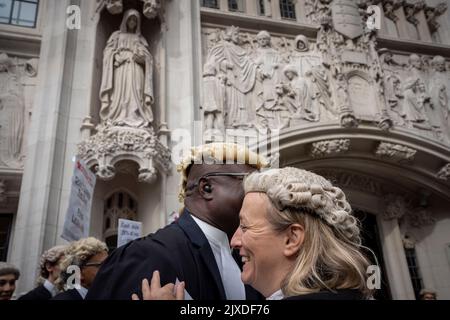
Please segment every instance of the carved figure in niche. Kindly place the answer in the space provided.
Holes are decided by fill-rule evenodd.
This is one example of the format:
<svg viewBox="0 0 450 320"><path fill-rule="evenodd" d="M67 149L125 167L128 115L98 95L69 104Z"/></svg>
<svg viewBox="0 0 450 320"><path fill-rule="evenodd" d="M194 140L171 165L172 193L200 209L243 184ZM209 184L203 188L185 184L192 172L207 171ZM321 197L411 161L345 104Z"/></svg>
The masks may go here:
<svg viewBox="0 0 450 320"><path fill-rule="evenodd" d="M219 74L221 68L216 68L216 66L209 64L205 64L203 74L203 101L202 106L204 111L205 127L205 132L210 131L211 135L214 133L209 130L218 130L222 133L224 129L224 122L223 113L225 101L225 86L226 78L223 74Z"/></svg>
<svg viewBox="0 0 450 320"><path fill-rule="evenodd" d="M441 56L436 56L431 60L431 65L434 71L431 80L430 92L432 101L433 112L434 118L430 120L433 126L433 120L435 120L435 125L438 125L442 131L447 131L449 123L448 122L449 118L450 106L447 83L446 67L446 63L445 59Z"/></svg>
<svg viewBox="0 0 450 320"><path fill-rule="evenodd" d="M0 141L2 153L1 158L6 165L13 168L21 167L23 159L22 148L24 129L24 115L25 107L23 99L23 93L20 81L20 75L17 63L5 53L1 53L0 56Z"/></svg>
<svg viewBox="0 0 450 320"><path fill-rule="evenodd" d="M141 34L141 18L139 12L133 9L131 9L125 12L119 31L114 32L109 39L103 53L103 71L101 88L100 93L101 105L100 116L103 122L110 123L117 126L144 127L149 127L153 120L153 114L151 108L154 101L153 86L153 58L149 51L149 47L147 42Z"/></svg>
<svg viewBox="0 0 450 320"><path fill-rule="evenodd" d="M256 50L255 63L258 67L258 88L256 89L257 101L257 110L263 106L268 109L272 109L278 98L275 86L281 82L282 77L282 59L278 51L271 47L271 35L266 31L261 31L256 36L259 46Z"/></svg>
<svg viewBox="0 0 450 320"><path fill-rule="evenodd" d="M239 29L233 26L226 29L224 36L224 40L212 48L209 53L206 62L208 64L219 66L226 76L226 106L225 110L226 114L226 125L234 127L247 126L251 123L256 112L252 102L251 93L255 86L257 69L256 65L249 57L245 49L239 46Z"/></svg>
<svg viewBox="0 0 450 320"><path fill-rule="evenodd" d="M428 127L428 120L425 113L425 105L430 102L430 97L426 93L425 84L418 78L409 78L406 83L404 88L405 106L406 117L408 121L412 122L413 126L424 127Z"/></svg>

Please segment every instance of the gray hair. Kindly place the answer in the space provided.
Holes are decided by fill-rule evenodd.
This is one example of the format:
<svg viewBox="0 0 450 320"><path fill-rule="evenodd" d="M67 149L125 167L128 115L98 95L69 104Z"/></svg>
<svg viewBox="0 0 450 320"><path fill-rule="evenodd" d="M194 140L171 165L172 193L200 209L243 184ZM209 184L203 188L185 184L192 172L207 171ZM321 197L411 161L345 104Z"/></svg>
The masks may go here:
<svg viewBox="0 0 450 320"><path fill-rule="evenodd" d="M332 185L328 180L314 173L305 170L289 167L279 169L272 169L259 173L255 173L247 177L244 183L245 193L254 192L262 192L266 194L275 208L282 211L286 208L297 209L308 213L317 215L319 217L339 233L343 235L350 241L359 244L361 243L358 221L352 214L352 209L341 189Z"/></svg>
<svg viewBox="0 0 450 320"><path fill-rule="evenodd" d="M15 276L16 280L20 277L20 272L18 269L18 268L11 264L6 262L0 262L0 276L2 276L12 274Z"/></svg>
<svg viewBox="0 0 450 320"><path fill-rule="evenodd" d="M59 245L51 248L46 251L41 255L40 260L39 266L40 268L40 276L45 279L49 278L49 273L46 267L47 263L49 263L53 265L57 264L61 258L64 254L64 252L67 247L66 245Z"/></svg>

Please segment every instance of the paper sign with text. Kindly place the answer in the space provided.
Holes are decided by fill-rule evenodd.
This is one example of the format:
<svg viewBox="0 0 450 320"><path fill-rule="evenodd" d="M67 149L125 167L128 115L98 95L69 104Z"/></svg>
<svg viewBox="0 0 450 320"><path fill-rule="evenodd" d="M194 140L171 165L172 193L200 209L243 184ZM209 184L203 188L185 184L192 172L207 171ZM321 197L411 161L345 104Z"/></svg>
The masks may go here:
<svg viewBox="0 0 450 320"><path fill-rule="evenodd" d="M140 222L129 220L123 219L119 219L118 222L118 230L117 247L119 247L126 244L131 241L141 237L142 229L142 223Z"/></svg>
<svg viewBox="0 0 450 320"><path fill-rule="evenodd" d="M61 237L68 241L75 241L89 236L89 231L92 201L96 178L95 174L89 170L89 169L82 160L76 158L75 165L74 174L73 174L68 208Z"/></svg>

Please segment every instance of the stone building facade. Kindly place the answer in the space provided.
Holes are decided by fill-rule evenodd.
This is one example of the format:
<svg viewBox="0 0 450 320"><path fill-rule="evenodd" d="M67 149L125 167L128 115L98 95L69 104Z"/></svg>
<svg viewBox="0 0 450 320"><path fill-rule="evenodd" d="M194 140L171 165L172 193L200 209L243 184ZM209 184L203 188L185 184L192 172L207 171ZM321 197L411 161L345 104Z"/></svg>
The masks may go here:
<svg viewBox="0 0 450 320"><path fill-rule="evenodd" d="M444 0L141 0L50 0L30 1L6 0L0 11L0 257L19 266L22 273L18 289L20 293L32 287L36 277L38 257L43 250L65 241L60 237L68 204L74 157L81 157L97 175L89 232L114 247L118 217L142 221L145 233L153 232L168 223L171 213L179 211L177 162L183 147L207 141L252 141L279 166L296 166L322 174L344 189L364 228L365 244L376 253L383 275L382 289L378 298L413 299L421 287L435 288L439 299L450 299L450 10Z"/></svg>

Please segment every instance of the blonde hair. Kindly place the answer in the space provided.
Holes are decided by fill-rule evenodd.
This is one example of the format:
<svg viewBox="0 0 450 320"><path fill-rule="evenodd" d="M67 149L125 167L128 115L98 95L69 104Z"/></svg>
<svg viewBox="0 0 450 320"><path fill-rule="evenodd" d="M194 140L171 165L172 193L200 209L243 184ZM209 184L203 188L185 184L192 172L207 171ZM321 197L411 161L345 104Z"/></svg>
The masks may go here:
<svg viewBox="0 0 450 320"><path fill-rule="evenodd" d="M105 243L93 237L87 237L89 238L84 238L69 244L64 253L64 258L60 265L61 269L61 273L56 282L57 287L61 290L63 289L69 275L67 272L67 268L72 265L75 265L79 267L83 266L88 260L97 254L104 252L108 252L108 248Z"/></svg>
<svg viewBox="0 0 450 320"><path fill-rule="evenodd" d="M332 185L328 180L314 173L300 169L287 167L280 169L271 169L264 172L251 174L244 180L244 189L246 193L253 192L261 192L267 195L271 204L267 211L267 218L273 228L278 231L284 230L292 224L299 223L304 227L305 233L304 241L300 249L292 272L286 276L282 285L282 289L285 296L301 295L326 290L349 289L358 289L367 297L371 297L371 292L366 285L366 271L370 263L361 250L361 243L359 222L352 214L351 207L341 189Z"/></svg>

